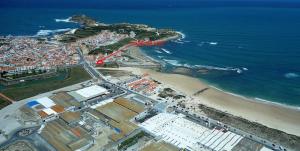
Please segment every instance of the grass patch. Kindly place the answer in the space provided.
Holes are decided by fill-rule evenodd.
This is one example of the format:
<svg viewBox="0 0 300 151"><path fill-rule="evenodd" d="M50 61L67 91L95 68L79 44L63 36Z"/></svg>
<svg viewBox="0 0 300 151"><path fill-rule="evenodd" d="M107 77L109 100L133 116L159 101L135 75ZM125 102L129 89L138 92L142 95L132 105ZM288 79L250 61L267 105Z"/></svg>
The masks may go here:
<svg viewBox="0 0 300 151"><path fill-rule="evenodd" d="M10 102L5 100L2 98L0 98L0 109L1 109L11 104Z"/></svg>
<svg viewBox="0 0 300 151"><path fill-rule="evenodd" d="M89 54L96 54L100 53L104 54L107 53L109 54L116 50L117 50L123 46L129 43L135 39L130 38L126 38L122 40L120 40L120 41L110 45L104 46L102 46L96 49L89 52Z"/></svg>
<svg viewBox="0 0 300 151"><path fill-rule="evenodd" d="M37 71L33 70L29 71L31 72L26 72L19 74L10 75L6 75L6 73L3 74L1 73L0 77L7 79L15 79L28 77L32 76L39 75L47 73L45 70L39 70Z"/></svg>
<svg viewBox="0 0 300 151"><path fill-rule="evenodd" d="M159 33L158 35L156 30L148 30L143 27L138 26L140 25L130 24L111 24L113 25L103 26L102 25L91 27L84 27L77 29L75 33L62 35L60 41L65 43L74 42L79 39L88 37L96 35L104 30L108 30L112 32L117 32L115 33L128 35L131 33L129 32L134 32L136 34L135 39L142 40L146 38L150 40L157 40L173 36L178 35L178 34L170 29L158 29ZM126 38L114 44L103 47L93 50L91 50L90 54L106 53L110 53L129 43L130 41L135 40L130 38Z"/></svg>
<svg viewBox="0 0 300 151"><path fill-rule="evenodd" d="M69 69L65 69L61 71L59 71L59 75L55 77L41 80L30 81L10 86L8 86L4 89L0 92L7 96L14 100L20 100L34 96L43 93L61 88L67 86L71 85L91 79L90 75L81 67L74 67Z"/></svg>
<svg viewBox="0 0 300 151"><path fill-rule="evenodd" d="M118 146L118 150L124 149L125 150L129 147L137 143L139 139L143 137L144 136L146 136L146 133L142 131L141 132L130 138L124 141Z"/></svg>

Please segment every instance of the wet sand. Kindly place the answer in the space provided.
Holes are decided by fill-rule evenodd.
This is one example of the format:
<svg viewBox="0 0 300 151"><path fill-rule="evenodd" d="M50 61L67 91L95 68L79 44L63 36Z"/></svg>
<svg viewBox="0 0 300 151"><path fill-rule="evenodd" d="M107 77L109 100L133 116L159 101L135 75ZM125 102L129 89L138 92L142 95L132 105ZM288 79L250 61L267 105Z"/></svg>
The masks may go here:
<svg viewBox="0 0 300 151"><path fill-rule="evenodd" d="M171 87L176 90L180 91L194 98L192 102L187 103L195 105L200 103L208 106L222 111L227 112L236 116L242 117L250 121L254 121L271 128L277 129L285 132L291 134L295 135L300 136L300 110L288 107L266 102L258 101L228 93L217 89L206 84L198 79L182 75L174 74L170 74L162 73L151 70L146 69L130 68L120 68L123 70L131 71L136 74L149 73L152 78L161 82ZM205 88L209 88L195 96L193 95L200 90L205 89Z"/></svg>

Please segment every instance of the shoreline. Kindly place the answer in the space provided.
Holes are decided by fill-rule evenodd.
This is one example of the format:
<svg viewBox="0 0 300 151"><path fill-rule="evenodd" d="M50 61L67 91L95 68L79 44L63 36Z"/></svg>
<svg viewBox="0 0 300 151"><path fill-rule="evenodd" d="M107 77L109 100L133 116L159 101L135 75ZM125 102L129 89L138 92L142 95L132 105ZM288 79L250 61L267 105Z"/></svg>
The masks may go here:
<svg viewBox="0 0 300 151"><path fill-rule="evenodd" d="M296 106L296 107L289 104L286 104L277 102L273 102L273 101L260 98L256 97L246 96L231 92L224 89L219 88L206 82L200 78L199 79L200 81L208 85L208 86L213 88L224 93L238 97L239 97L248 101L251 101L264 104L268 105L272 105L285 108L293 110L300 111L300 106ZM193 76L192 78L194 78ZM198 79L197 77L196 79Z"/></svg>
<svg viewBox="0 0 300 151"><path fill-rule="evenodd" d="M281 102L276 102L269 100L265 100L267 99L260 98L253 96L246 96L232 92L229 91L218 87L213 85L213 84L208 82L203 79L186 75L184 74L178 74L180 75L181 75L197 79L202 83L210 87L220 91L227 94L242 98L243 99L250 101L257 102L257 103L270 104L275 106L282 107L298 111L300 111L300 106L294 106L289 104L279 103ZM154 62L159 63L164 67L164 62L161 60L155 59L147 54L142 48L138 48L137 46L136 53L140 53L138 54L143 55L148 58ZM178 73L169 73L161 71L159 71L160 73L169 74L176 74ZM179 32L178 32L178 33L182 34Z"/></svg>
<svg viewBox="0 0 300 151"><path fill-rule="evenodd" d="M183 75L177 74L173 74L158 72L153 70L147 69L136 68L126 67L115 69L112 70L121 70L130 71L136 74L148 73L153 79L157 80L170 87L177 91L182 92L193 99L188 101L184 103L189 106L195 106L201 104L232 115L246 119L250 121L259 123L268 127L276 129L293 135L300 136L300 110L293 107L282 105L276 104L272 102L264 102L231 93L217 88L209 85L199 79ZM199 90L204 88L208 88L210 89L202 93L198 96L193 96L193 94Z"/></svg>

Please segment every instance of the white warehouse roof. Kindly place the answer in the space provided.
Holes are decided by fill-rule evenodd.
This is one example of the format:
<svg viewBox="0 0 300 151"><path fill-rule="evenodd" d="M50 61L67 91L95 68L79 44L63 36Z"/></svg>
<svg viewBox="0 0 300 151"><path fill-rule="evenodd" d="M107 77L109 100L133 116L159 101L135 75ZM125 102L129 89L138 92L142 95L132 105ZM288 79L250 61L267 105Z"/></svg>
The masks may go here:
<svg viewBox="0 0 300 151"><path fill-rule="evenodd" d="M56 115L58 113L56 112L50 108L48 108L43 110L43 111L49 115L53 115L52 114Z"/></svg>
<svg viewBox="0 0 300 151"><path fill-rule="evenodd" d="M56 105L51 99L47 97L43 97L43 98L36 99L37 102L41 104L46 108L49 108L55 105Z"/></svg>
<svg viewBox="0 0 300 151"><path fill-rule="evenodd" d="M99 103L92 106L91 107L92 109L96 109L96 108L104 105L114 101L114 99L110 99L112 98L102 101Z"/></svg>
<svg viewBox="0 0 300 151"><path fill-rule="evenodd" d="M180 148L186 148L192 151L204 150L205 148L209 148L215 150L223 150L230 151L243 137L237 134L221 129L213 128L215 129L208 129L208 128L193 122L185 118L180 114L178 115L166 113L161 113L147 120L139 125L147 131L157 136L160 136L162 140L172 144Z"/></svg>
<svg viewBox="0 0 300 151"><path fill-rule="evenodd" d="M89 98L95 96L104 94L108 93L107 89L106 89L102 87L97 85L92 85L94 86L87 87L76 91L76 93L82 96L82 97Z"/></svg>

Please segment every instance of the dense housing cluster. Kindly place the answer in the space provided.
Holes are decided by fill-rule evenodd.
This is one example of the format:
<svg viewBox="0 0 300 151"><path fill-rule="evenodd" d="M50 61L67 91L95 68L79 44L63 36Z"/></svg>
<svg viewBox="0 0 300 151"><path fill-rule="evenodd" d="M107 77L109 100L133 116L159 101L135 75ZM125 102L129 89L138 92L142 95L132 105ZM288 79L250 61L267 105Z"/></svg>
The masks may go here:
<svg viewBox="0 0 300 151"><path fill-rule="evenodd" d="M108 45L113 44L130 36L126 35L127 34L119 34L115 32L112 32L108 30L104 30L97 34L98 35L93 36L78 40L77 42L79 45L83 45L81 44L88 46L90 50L93 50L100 47L100 46L104 46Z"/></svg>
<svg viewBox="0 0 300 151"><path fill-rule="evenodd" d="M48 70L59 66L72 65L77 64L79 59L76 53L76 49L71 48L71 46L66 45L44 40L25 37L7 37L6 41L9 41L1 46L0 47L0 70L9 72L13 73L17 73L26 71L31 70Z"/></svg>
<svg viewBox="0 0 300 151"><path fill-rule="evenodd" d="M12 105L5 109L9 114L1 112L0 117L0 146L0 150L26 150L30 151L41 150L74 151L97 151L101 150L128 151L176 151L180 150L195 151L227 151L250 150L269 151L273 150L286 151L282 146L239 129L210 117L191 103L199 103L195 99L158 79L151 74L135 70L131 72L117 69L96 69L91 62L95 60L95 56L83 56L92 51L97 51L97 55L104 52L99 49L110 49L114 51L111 55L106 55L109 61L102 61L106 63L117 62L110 56L117 56L126 49L122 60L118 62L120 66L141 67L146 67L150 68L157 67L153 60L126 48L133 46L153 46L158 39L174 37L176 33L165 30L157 30L144 25L121 24L108 26L106 25L100 26L85 16L75 16L80 24L92 24L94 27L89 27L67 34L72 41L68 44L47 41L46 39L37 39L21 37L9 37L0 39L0 69L14 74L22 71L47 70L61 66L75 65L79 62L94 79L45 93L22 100L18 103L12 101ZM127 46L133 38L137 38L136 44ZM209 88L205 88L195 93L199 95Z"/></svg>

